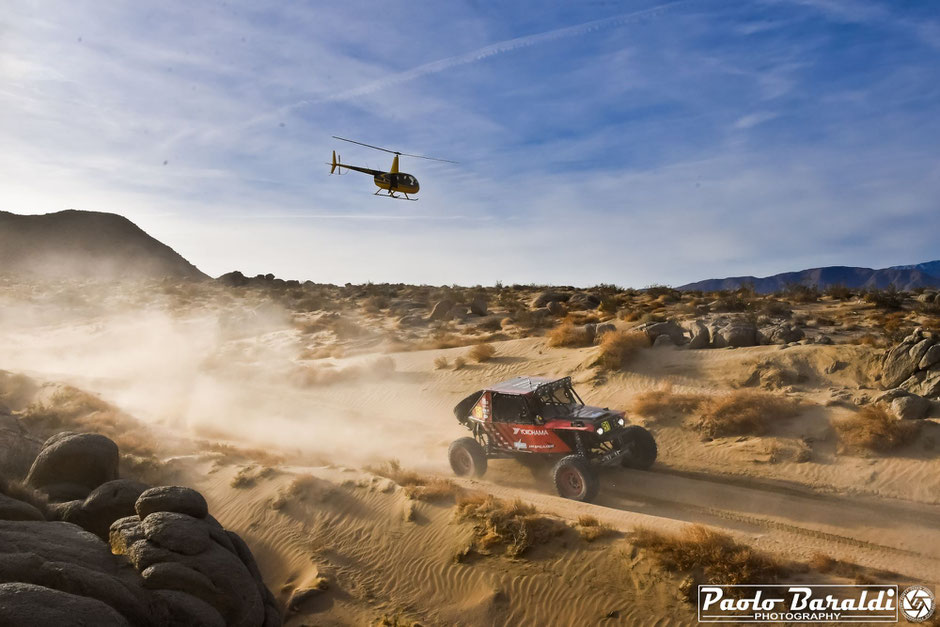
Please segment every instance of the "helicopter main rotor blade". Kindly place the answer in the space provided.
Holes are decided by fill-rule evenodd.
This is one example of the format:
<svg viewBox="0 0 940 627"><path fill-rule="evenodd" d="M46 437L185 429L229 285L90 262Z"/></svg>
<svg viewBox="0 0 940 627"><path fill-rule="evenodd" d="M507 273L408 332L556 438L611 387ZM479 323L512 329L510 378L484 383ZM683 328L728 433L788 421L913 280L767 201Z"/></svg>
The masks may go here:
<svg viewBox="0 0 940 627"><path fill-rule="evenodd" d="M401 155L402 153L395 151L390 150L365 143L336 136L332 136L333 138L363 146L397 155Z"/></svg>
<svg viewBox="0 0 940 627"><path fill-rule="evenodd" d="M402 156L406 156L414 158L419 158L428 160L432 160L442 162L457 164L458 162L450 160L436 158L425 156L411 154L405 153L395 153Z"/></svg>
<svg viewBox="0 0 940 627"><path fill-rule="evenodd" d="M444 159L440 159L431 157L399 152L401 151L395 151L372 145L357 141L337 136L332 136L333 138L351 143L397 155L436 161L456 164L459 162Z"/></svg>

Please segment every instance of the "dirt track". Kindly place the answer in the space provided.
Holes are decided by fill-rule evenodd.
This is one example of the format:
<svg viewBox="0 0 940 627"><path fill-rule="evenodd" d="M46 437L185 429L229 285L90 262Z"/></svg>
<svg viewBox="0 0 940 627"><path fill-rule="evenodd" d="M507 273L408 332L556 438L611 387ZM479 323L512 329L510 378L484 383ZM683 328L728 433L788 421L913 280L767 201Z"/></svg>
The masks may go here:
<svg viewBox="0 0 940 627"><path fill-rule="evenodd" d="M587 510L621 529L639 525L674 528L680 523L702 523L744 534L758 547L803 561L816 552L875 569L936 583L940 580L940 514L934 506L867 497L846 498L812 492L804 488L767 481L727 479L698 474L674 472L661 466L649 471L605 470L602 474L600 495L595 505L587 506L572 503L554 496L547 469L527 480L514 461L494 462L485 481L467 481L465 485L484 484L486 489L504 497L521 496L547 510L573 517Z"/></svg>

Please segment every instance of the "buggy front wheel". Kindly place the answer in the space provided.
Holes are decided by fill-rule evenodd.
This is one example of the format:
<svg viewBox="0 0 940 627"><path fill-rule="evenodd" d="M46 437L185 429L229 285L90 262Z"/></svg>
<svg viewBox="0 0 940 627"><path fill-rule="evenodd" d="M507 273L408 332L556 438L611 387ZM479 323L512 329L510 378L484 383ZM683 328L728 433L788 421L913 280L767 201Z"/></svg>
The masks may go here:
<svg viewBox="0 0 940 627"><path fill-rule="evenodd" d="M596 496L599 489L599 481L597 475L586 458L578 455L569 455L558 461L553 470L553 478L556 489L559 495L565 498L583 502L591 502Z"/></svg>

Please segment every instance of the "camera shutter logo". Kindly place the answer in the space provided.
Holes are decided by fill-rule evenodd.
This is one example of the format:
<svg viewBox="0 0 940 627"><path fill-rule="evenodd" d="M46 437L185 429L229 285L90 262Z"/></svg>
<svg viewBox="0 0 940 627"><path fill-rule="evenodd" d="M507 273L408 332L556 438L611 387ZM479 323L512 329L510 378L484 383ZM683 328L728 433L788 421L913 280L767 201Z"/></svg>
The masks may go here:
<svg viewBox="0 0 940 627"><path fill-rule="evenodd" d="M912 585L904 590L901 596L901 610L907 620L911 622L919 623L927 620L934 614L935 608L935 598L933 593L928 589L922 586L916 585Z"/></svg>

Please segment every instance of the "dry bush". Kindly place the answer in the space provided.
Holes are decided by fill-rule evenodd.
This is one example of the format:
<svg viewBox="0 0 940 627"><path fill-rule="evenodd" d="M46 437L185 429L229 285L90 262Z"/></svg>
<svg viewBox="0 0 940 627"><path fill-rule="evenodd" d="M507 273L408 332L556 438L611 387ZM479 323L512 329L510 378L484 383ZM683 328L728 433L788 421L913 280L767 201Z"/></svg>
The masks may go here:
<svg viewBox="0 0 940 627"><path fill-rule="evenodd" d="M406 496L411 499L430 502L433 501L454 500L463 490L451 480L437 477L431 478L425 478L426 482L420 485L405 486L403 490Z"/></svg>
<svg viewBox="0 0 940 627"><path fill-rule="evenodd" d="M600 349L593 365L599 366L602 370L615 371L624 368L639 350L650 346L650 340L645 333L637 331L621 331L617 330L604 334L600 343Z"/></svg>
<svg viewBox="0 0 940 627"><path fill-rule="evenodd" d="M611 526L605 523L601 523L596 517L589 515L582 515L578 517L577 526L577 530L581 538L588 542L594 542L595 540L616 535L618 534Z"/></svg>
<svg viewBox="0 0 940 627"><path fill-rule="evenodd" d="M497 351L491 344L484 343L474 345L469 352L470 358L479 363L482 363L488 361L494 357Z"/></svg>
<svg viewBox="0 0 940 627"><path fill-rule="evenodd" d="M764 392L748 391L735 391L707 398L700 405L701 414L695 426L706 436L717 437L732 435L756 435L764 433L770 424L778 420L792 417L798 413L799 404L792 400Z"/></svg>
<svg viewBox="0 0 940 627"><path fill-rule="evenodd" d="M454 499L462 490L452 480L425 476L413 471L403 469L397 460L391 460L379 466L368 466L364 468L369 472L389 479L403 488L404 494L409 498L425 501L434 501L448 499Z"/></svg>
<svg viewBox="0 0 940 627"><path fill-rule="evenodd" d="M877 336L871 333L867 333L858 338L858 344L865 345L877 348L884 348L887 343L885 338Z"/></svg>
<svg viewBox="0 0 940 627"><path fill-rule="evenodd" d="M849 300L853 295L853 291L849 288L840 284L836 284L828 287L825 291L826 296L839 300Z"/></svg>
<svg viewBox="0 0 940 627"><path fill-rule="evenodd" d="M865 295L865 300L879 309L892 310L896 310L901 309L903 305L904 295L892 287L884 290L877 289L869 290Z"/></svg>
<svg viewBox="0 0 940 627"><path fill-rule="evenodd" d="M230 483L231 487L236 488L247 488L252 487L256 484L258 480L268 479L278 474L279 471L269 466L261 467L255 464L248 464L240 469Z"/></svg>
<svg viewBox="0 0 940 627"><path fill-rule="evenodd" d="M545 543L564 532L567 526L562 521L539 514L535 508L517 499L511 502L498 499L491 495L477 492L458 496L455 512L455 519L461 522L468 522L473 525L474 537L472 549L484 555L490 554L492 549L502 546L506 557L520 557L532 546Z"/></svg>
<svg viewBox="0 0 940 627"><path fill-rule="evenodd" d="M453 366L453 370L459 370L463 368L466 364L466 360L462 357L457 357L454 361Z"/></svg>
<svg viewBox="0 0 940 627"><path fill-rule="evenodd" d="M441 355L434 359L434 363L435 369L442 370L440 369L445 369L449 366L449 362L446 356Z"/></svg>
<svg viewBox="0 0 940 627"><path fill-rule="evenodd" d="M674 393L671 384L662 388L640 393L634 397L632 407L634 412L647 416L658 416L675 412L687 414L697 409L707 397L701 394Z"/></svg>
<svg viewBox="0 0 940 627"><path fill-rule="evenodd" d="M635 546L649 550L665 570L672 571L693 572L697 580L717 585L769 583L787 574L787 569L779 561L748 546L735 542L732 537L699 525L692 525L685 528L677 535L668 535L645 528L636 528L632 540Z"/></svg>
<svg viewBox="0 0 940 627"><path fill-rule="evenodd" d="M555 347L583 347L591 345L594 339L583 326L575 326L571 320L566 320L558 326L552 329L548 335L548 345Z"/></svg>
<svg viewBox="0 0 940 627"><path fill-rule="evenodd" d="M271 502L270 506L276 510L282 510L291 502L299 501L302 502L306 500L308 494L312 492L314 488L320 488L325 482L309 474L304 474L294 478L288 486L279 490L276 496Z"/></svg>
<svg viewBox="0 0 940 627"><path fill-rule="evenodd" d="M889 451L909 443L918 436L921 426L920 422L899 420L894 417L883 407L876 405L870 405L863 408L854 416L835 422L833 426L842 445L849 450L865 450L879 452Z"/></svg>

